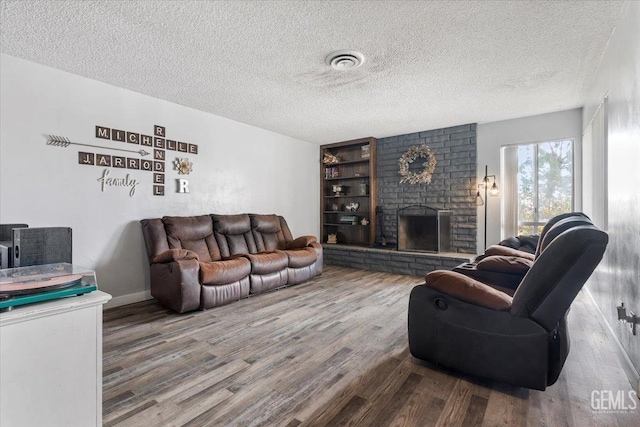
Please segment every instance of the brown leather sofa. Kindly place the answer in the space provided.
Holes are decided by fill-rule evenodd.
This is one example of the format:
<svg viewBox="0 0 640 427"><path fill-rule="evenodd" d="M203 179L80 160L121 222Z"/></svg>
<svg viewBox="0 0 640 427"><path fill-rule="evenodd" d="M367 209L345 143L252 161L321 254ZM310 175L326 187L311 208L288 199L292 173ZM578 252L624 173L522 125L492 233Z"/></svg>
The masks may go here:
<svg viewBox="0 0 640 427"><path fill-rule="evenodd" d="M241 214L237 215L222 215L212 214L197 216L168 216L141 221L150 267L150 281L151 295L163 305L180 313L198 309L207 309L234 301L247 296L289 285L301 283L322 273L322 247L314 236L304 236L294 239L284 218L276 215Z"/></svg>

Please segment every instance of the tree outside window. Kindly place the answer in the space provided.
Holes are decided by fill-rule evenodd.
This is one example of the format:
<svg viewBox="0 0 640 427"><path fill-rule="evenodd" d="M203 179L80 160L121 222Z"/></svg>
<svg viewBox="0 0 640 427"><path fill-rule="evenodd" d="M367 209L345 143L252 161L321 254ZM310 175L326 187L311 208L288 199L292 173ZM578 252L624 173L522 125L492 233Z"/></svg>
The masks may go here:
<svg viewBox="0 0 640 427"><path fill-rule="evenodd" d="M553 216L573 210L573 140L563 140L523 145L518 147L518 234L538 234L546 222Z"/></svg>

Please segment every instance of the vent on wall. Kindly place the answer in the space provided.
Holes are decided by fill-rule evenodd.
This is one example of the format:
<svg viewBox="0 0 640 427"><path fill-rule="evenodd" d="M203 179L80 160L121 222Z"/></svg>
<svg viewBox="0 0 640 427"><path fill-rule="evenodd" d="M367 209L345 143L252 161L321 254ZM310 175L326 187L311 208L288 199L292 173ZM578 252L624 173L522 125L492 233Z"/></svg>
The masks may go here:
<svg viewBox="0 0 640 427"><path fill-rule="evenodd" d="M350 50L341 50L332 53L328 55L326 59L326 63L336 70L344 71L353 69L357 68L363 64L365 59L363 55L359 52Z"/></svg>

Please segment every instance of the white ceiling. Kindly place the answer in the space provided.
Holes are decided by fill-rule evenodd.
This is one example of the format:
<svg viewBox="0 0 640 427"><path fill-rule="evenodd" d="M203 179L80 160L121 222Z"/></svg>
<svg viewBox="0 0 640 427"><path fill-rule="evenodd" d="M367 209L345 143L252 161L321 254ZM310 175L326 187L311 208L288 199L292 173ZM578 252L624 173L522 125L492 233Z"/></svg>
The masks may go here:
<svg viewBox="0 0 640 427"><path fill-rule="evenodd" d="M13 1L2 1L1 52L315 143L326 143L368 136L382 137L466 123L495 121L579 107L621 13L622 1L474 1L470 2L430 1ZM356 49L367 57L363 66L349 72L332 70L324 61L329 52L342 49Z"/></svg>

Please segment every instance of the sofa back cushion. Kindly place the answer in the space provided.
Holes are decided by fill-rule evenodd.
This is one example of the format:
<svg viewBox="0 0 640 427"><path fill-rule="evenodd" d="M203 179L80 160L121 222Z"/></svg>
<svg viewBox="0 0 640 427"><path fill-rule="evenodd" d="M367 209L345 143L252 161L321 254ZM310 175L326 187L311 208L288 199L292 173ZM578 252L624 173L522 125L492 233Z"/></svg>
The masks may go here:
<svg viewBox="0 0 640 427"><path fill-rule="evenodd" d="M516 290L511 308L511 313L521 317L530 317L549 331L553 330L568 309L573 300L602 258L608 242L607 234L594 225L577 225L566 230L553 239L541 253Z"/></svg>
<svg viewBox="0 0 640 427"><path fill-rule="evenodd" d="M548 231L558 222L571 217L577 217L589 219L588 216L581 212L569 212L567 213L559 214L549 220L544 226L540 234L536 248L535 253L536 259L542 251L542 244Z"/></svg>
<svg viewBox="0 0 640 427"><path fill-rule="evenodd" d="M153 218L151 219L145 219L141 220L142 229L149 261L150 261L157 256L169 250L168 242L166 232L161 218Z"/></svg>
<svg viewBox="0 0 640 427"><path fill-rule="evenodd" d="M195 252L199 257L200 262L209 262L221 259L221 253L214 235L211 217L208 215L178 217L167 216L163 217L163 221L166 231L168 244L170 249L186 249Z"/></svg>
<svg viewBox="0 0 640 427"><path fill-rule="evenodd" d="M293 240L294 240L291 232L286 221L283 216L278 216L283 234L285 239L285 242L289 242Z"/></svg>
<svg viewBox="0 0 640 427"><path fill-rule="evenodd" d="M240 254L253 254L258 252L252 232L249 214L227 215L212 214L214 232L220 251L222 257L228 257Z"/></svg>
<svg viewBox="0 0 640 427"><path fill-rule="evenodd" d="M593 223L587 218L583 216L570 216L558 221L548 229L538 247L537 258L554 239L565 231L570 229L579 225L593 225Z"/></svg>
<svg viewBox="0 0 640 427"><path fill-rule="evenodd" d="M280 249L282 250L286 248L286 243L284 234L281 225L280 218L276 215L265 215L251 214L250 217L252 233L256 244L257 250L260 252L271 252Z"/></svg>

